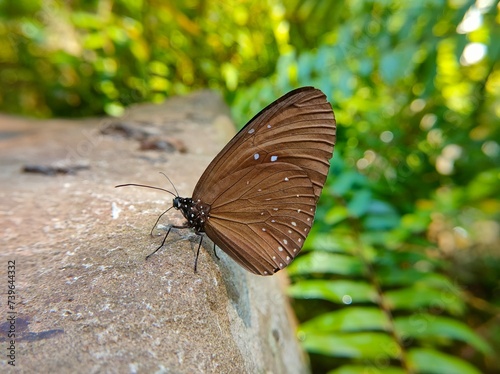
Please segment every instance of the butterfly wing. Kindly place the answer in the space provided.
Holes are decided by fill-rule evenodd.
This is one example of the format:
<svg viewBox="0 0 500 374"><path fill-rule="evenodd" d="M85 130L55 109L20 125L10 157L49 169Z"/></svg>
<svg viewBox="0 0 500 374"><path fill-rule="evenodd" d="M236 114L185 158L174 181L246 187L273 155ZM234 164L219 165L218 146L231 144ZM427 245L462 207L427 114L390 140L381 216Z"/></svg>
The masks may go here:
<svg viewBox="0 0 500 374"><path fill-rule="evenodd" d="M249 167L231 174L216 183L210 193L205 196L203 201L211 206L208 218L204 227L206 233L220 248L246 269L256 274L271 275L287 266L300 251L313 222L316 205L316 200L313 185L308 176L301 168L291 164L277 162Z"/></svg>
<svg viewBox="0 0 500 374"><path fill-rule="evenodd" d="M193 193L193 199L203 199L207 192L224 176L249 167L271 162L283 162L298 166L305 172L313 184L315 199L318 199L326 179L329 168L329 161L332 156L336 138L336 123L332 109L325 96L320 90L310 87L304 87L292 91L272 103L255 116L243 129L239 131L210 164L198 182Z"/></svg>
<svg viewBox="0 0 500 374"><path fill-rule="evenodd" d="M256 274L270 275L287 266L300 250L313 222L316 204L326 179L336 139L336 125L332 108L321 91L310 87L305 87L290 92L271 104L254 117L224 148L209 165L193 191L193 201L211 207L203 228L209 237L225 252L246 269Z"/></svg>

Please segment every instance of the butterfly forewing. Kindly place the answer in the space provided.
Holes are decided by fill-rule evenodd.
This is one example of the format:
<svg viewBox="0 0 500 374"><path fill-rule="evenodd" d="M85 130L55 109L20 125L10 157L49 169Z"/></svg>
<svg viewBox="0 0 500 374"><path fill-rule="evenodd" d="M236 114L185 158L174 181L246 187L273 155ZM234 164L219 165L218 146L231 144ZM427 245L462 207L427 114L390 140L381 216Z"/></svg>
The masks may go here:
<svg viewBox="0 0 500 374"><path fill-rule="evenodd" d="M301 167L310 179L314 187L314 193L317 200L326 179L335 141L336 128L334 115L331 107L322 91L310 87L304 87L290 92L271 104L254 117L224 148L216 157L204 172L194 190L193 197L202 197L219 181L221 177L245 168L271 162L285 162Z"/></svg>

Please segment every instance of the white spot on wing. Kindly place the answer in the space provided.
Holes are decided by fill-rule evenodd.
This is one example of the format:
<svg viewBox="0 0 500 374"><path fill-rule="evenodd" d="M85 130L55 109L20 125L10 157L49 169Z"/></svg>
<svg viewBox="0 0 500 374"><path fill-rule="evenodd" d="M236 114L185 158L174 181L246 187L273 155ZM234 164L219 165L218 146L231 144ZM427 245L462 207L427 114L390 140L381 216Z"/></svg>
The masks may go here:
<svg viewBox="0 0 500 374"><path fill-rule="evenodd" d="M254 130L253 128L248 131L249 134L253 134L255 132L255 128Z"/></svg>
<svg viewBox="0 0 500 374"><path fill-rule="evenodd" d="M262 228L262 231L265 232L267 230L264 228Z"/></svg>
<svg viewBox="0 0 500 374"><path fill-rule="evenodd" d="M293 221L291 222L292 226L295 226L293 227L297 226L296 222Z"/></svg>
<svg viewBox="0 0 500 374"><path fill-rule="evenodd" d="M283 251L283 247L279 246L278 249L280 252Z"/></svg>
<svg viewBox="0 0 500 374"><path fill-rule="evenodd" d="M271 157L271 162L275 162L278 158L279 157L274 155L272 156Z"/></svg>
<svg viewBox="0 0 500 374"><path fill-rule="evenodd" d="M283 242L286 246L288 243L289 242L285 239L284 238Z"/></svg>
<svg viewBox="0 0 500 374"><path fill-rule="evenodd" d="M286 177L285 176L284 181L289 181L289 179L290 178Z"/></svg>
<svg viewBox="0 0 500 374"><path fill-rule="evenodd" d="M267 127L267 128L271 128L272 126L268 124Z"/></svg>
<svg viewBox="0 0 500 374"><path fill-rule="evenodd" d="M259 159L260 155L257 153L254 154L254 159L257 160Z"/></svg>

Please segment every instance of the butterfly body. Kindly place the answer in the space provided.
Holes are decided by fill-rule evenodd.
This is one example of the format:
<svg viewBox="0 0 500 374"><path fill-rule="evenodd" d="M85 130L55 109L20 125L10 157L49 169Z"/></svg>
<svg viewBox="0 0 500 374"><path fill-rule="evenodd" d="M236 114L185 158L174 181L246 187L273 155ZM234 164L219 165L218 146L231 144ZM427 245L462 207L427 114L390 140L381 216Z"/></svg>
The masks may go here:
<svg viewBox="0 0 500 374"><path fill-rule="evenodd" d="M195 201L191 198L174 197L173 202L173 206L175 209L180 210L187 221L187 225L185 226L192 228L198 233L204 232L204 225L209 215L210 209L209 205L205 204L199 199Z"/></svg>

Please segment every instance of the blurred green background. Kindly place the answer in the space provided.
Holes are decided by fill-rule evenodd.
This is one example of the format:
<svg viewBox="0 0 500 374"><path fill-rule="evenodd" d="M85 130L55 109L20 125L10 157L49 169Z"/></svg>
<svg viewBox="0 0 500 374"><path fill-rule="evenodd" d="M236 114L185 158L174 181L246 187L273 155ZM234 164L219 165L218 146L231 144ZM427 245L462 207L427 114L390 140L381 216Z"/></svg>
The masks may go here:
<svg viewBox="0 0 500 374"><path fill-rule="evenodd" d="M222 92L240 126L271 101L295 87L311 85L324 90L332 103L338 122L338 140L331 173L320 202L316 223L301 255L288 269L293 283L288 290L300 322L298 336L310 356L314 373L497 373L500 362L500 311L499 138L500 90L500 19L498 2L490 0L354 1L307 0L159 1L109 0L105 1L0 0L0 112L38 117L119 116L127 105L139 102L162 102L166 97L208 87Z"/></svg>

